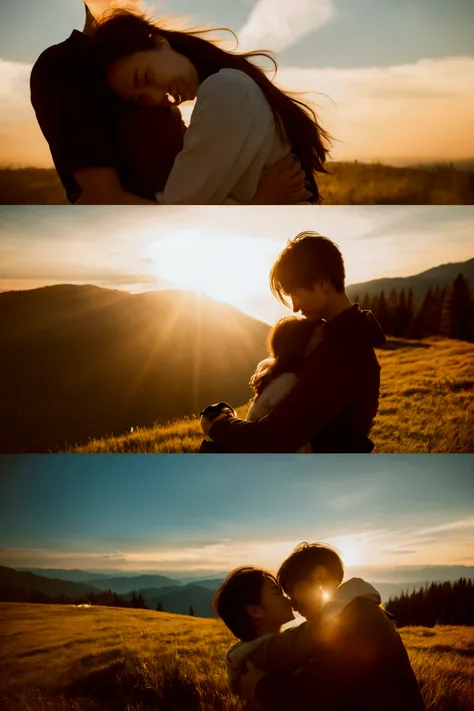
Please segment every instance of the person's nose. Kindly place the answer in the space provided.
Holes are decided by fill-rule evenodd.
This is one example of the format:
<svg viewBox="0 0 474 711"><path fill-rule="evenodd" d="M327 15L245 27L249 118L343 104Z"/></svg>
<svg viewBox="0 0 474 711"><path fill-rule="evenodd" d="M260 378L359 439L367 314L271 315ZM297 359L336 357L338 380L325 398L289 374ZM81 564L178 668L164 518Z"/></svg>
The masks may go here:
<svg viewBox="0 0 474 711"><path fill-rule="evenodd" d="M298 313L300 311L300 307L297 301L293 299L292 300L292 309L294 313Z"/></svg>

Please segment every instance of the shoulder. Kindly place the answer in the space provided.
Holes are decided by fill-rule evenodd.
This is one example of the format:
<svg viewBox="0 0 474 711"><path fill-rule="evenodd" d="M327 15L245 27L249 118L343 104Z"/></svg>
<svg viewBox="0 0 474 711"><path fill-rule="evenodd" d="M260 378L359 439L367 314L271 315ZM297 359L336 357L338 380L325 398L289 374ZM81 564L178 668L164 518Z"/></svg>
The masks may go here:
<svg viewBox="0 0 474 711"><path fill-rule="evenodd" d="M49 47L42 52L32 67L31 78L32 82L56 76L63 76L67 70L67 66L71 55L71 46L70 37L68 39L58 44Z"/></svg>
<svg viewBox="0 0 474 711"><path fill-rule="evenodd" d="M244 97L257 101L262 101L264 98L263 92L255 81L247 74L243 71L229 68L225 68L210 76L202 82L198 93L198 97L213 94L218 92L221 98L232 98L240 100Z"/></svg>
<svg viewBox="0 0 474 711"><path fill-rule="evenodd" d="M299 379L295 373L285 372L273 379L263 391L261 397L271 397L280 393L286 392L295 386Z"/></svg>
<svg viewBox="0 0 474 711"><path fill-rule="evenodd" d="M292 386L296 384L299 380L298 376L294 373L290 372L285 372L280 375L272 381L270 385L274 384L275 387Z"/></svg>

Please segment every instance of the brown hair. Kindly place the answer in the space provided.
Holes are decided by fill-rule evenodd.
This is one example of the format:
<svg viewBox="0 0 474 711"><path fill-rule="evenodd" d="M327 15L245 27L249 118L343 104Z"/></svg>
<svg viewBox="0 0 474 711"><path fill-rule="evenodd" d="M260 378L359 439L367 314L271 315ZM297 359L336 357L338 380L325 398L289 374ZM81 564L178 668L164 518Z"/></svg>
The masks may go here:
<svg viewBox="0 0 474 711"><path fill-rule="evenodd" d="M288 305L286 297L293 290L297 288L311 288L317 283L328 280L339 294L344 292L345 276L345 269L342 255L337 245L329 239L315 232L306 231L298 234L294 239L289 241L278 257L270 272L270 288L275 297L284 304Z"/></svg>
<svg viewBox="0 0 474 711"><path fill-rule="evenodd" d="M267 77L264 70L248 60L258 56L271 59L276 71L277 65L272 56L266 51L256 51L241 53L223 50L215 41L206 39L201 36L213 30L194 28L183 31L172 31L160 27L144 15L118 10L110 14L98 25L94 34L95 56L101 68L105 70L119 60L137 52L155 49L157 36L164 38L174 50L187 57L195 66L201 82L211 75L224 68L232 68L244 72L257 83L271 107L279 134L283 136L284 131L293 150L300 162L309 182L309 188L316 202L320 196L314 177L315 172L328 173L324 166L332 137L320 126L313 110L302 101L282 91Z"/></svg>
<svg viewBox="0 0 474 711"><path fill-rule="evenodd" d="M285 372L297 372L315 328L315 324L309 320L293 317L286 317L278 321L271 330L268 339L270 359L261 362L249 383L256 396L260 395L270 382Z"/></svg>
<svg viewBox="0 0 474 711"><path fill-rule="evenodd" d="M291 591L295 584L307 578L312 574L316 567L321 566L325 567L331 576L336 579L338 584L342 582L344 575L344 566L341 558L336 550L330 546L323 544L303 542L297 546L293 552L281 565L277 575L278 582L287 594Z"/></svg>
<svg viewBox="0 0 474 711"><path fill-rule="evenodd" d="M252 619L247 610L247 605L259 605L261 601L262 588L265 578L269 578L279 586L278 582L274 575L263 569L248 566L238 568L230 573L216 591L213 600L213 607L216 614L236 637L243 641L250 641L258 636Z"/></svg>

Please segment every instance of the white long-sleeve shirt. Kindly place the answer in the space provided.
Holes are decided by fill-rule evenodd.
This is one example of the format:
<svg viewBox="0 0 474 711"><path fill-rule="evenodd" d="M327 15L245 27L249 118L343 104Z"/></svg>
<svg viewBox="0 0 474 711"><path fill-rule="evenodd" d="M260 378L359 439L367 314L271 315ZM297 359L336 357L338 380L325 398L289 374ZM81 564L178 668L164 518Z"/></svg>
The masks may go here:
<svg viewBox="0 0 474 711"><path fill-rule="evenodd" d="M223 69L204 80L200 86L190 123L184 137L183 149L177 156L164 190L156 196L160 204L203 204L250 203L255 196L262 171L290 153L291 148L288 142L280 138L271 108L261 89L253 79L242 71L233 69Z"/></svg>

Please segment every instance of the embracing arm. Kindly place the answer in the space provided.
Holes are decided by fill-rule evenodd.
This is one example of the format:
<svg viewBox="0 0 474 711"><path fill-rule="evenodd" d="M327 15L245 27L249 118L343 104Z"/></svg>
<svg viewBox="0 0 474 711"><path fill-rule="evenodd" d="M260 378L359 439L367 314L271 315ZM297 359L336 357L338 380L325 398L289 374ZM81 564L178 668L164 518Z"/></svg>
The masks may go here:
<svg viewBox="0 0 474 711"><path fill-rule="evenodd" d="M96 204L118 205L122 204L137 205L156 205L157 203L140 197L126 191L122 186L117 173L115 169L110 167L88 167L73 171L73 175L81 189L82 192L80 200L75 204L87 204L91 205Z"/></svg>
<svg viewBox="0 0 474 711"><path fill-rule="evenodd" d="M228 201L231 190L255 159L261 148L262 142L274 126L273 115L260 89L253 80L239 72L229 72L213 74L201 86L189 127L185 133L183 149L178 155L163 192L157 195L158 202L166 204L222 204Z"/></svg>
<svg viewBox="0 0 474 711"><path fill-rule="evenodd" d="M327 426L356 396L364 379L364 364L353 352L349 356L342 347L323 344L319 350L321 354L316 367L307 369L289 395L267 416L257 422L249 422L232 417L222 416L213 423L208 435L219 445L229 452L262 453L294 453Z"/></svg>

